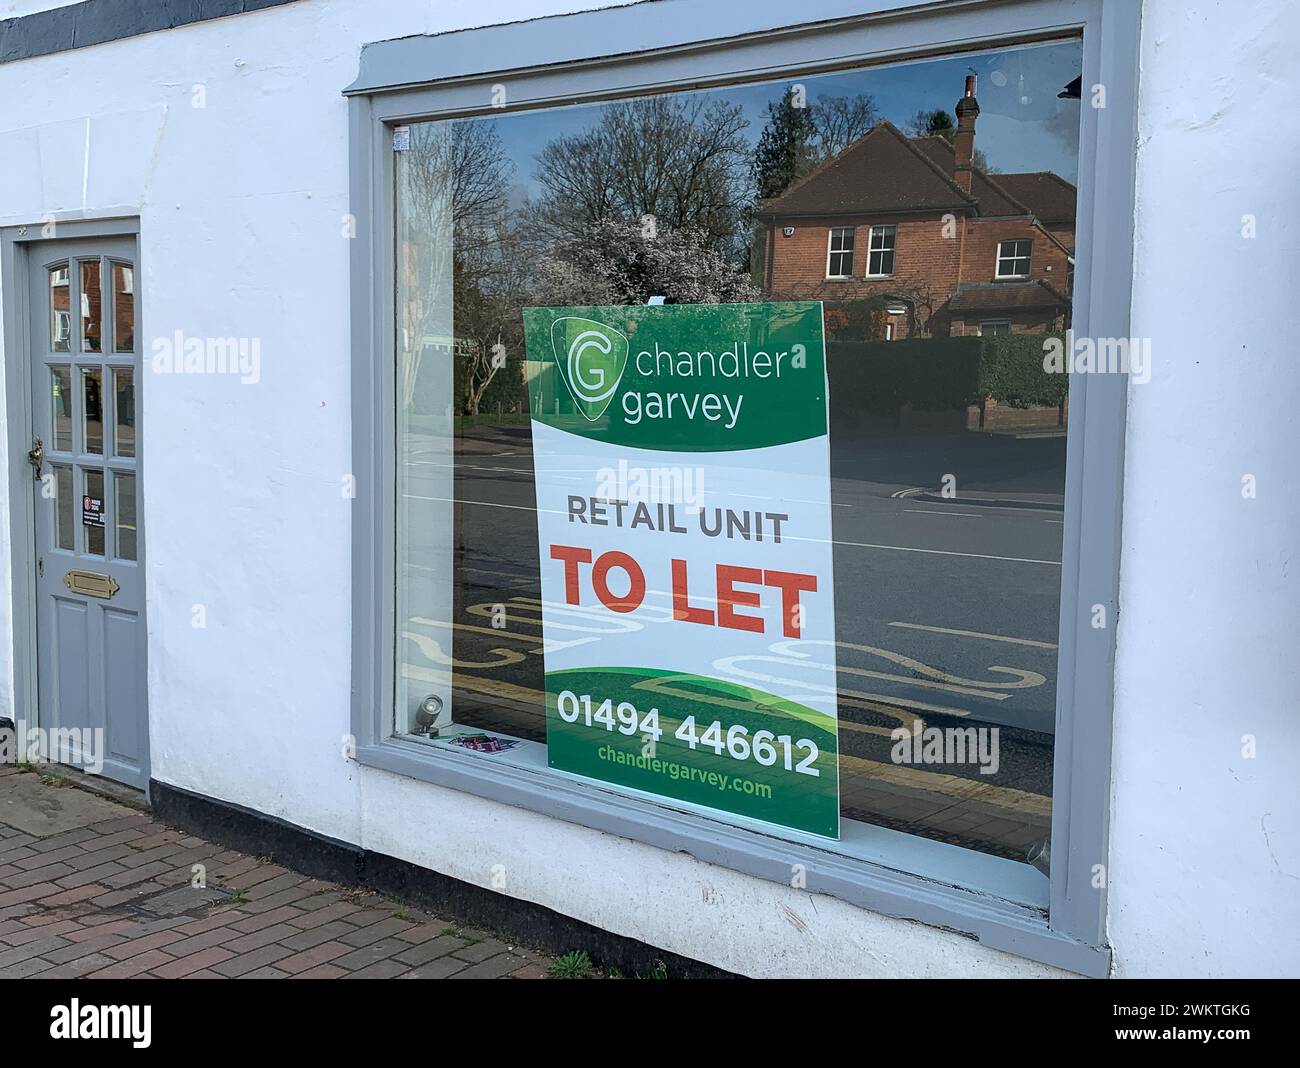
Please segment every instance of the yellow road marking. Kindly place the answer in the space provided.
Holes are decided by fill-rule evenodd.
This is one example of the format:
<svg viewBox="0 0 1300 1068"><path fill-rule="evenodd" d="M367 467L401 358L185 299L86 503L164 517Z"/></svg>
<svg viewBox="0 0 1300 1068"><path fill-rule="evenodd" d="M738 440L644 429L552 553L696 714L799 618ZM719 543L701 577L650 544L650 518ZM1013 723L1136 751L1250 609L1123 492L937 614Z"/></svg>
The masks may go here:
<svg viewBox="0 0 1300 1068"><path fill-rule="evenodd" d="M539 719L544 719L545 694L535 689L497 680L468 677L459 674L454 682L455 687L480 693L484 693L532 705L538 705L537 714Z"/></svg>
<svg viewBox="0 0 1300 1068"><path fill-rule="evenodd" d="M1000 701L1010 698L1012 694L995 692L977 688L868 670L845 665L839 665L839 670L851 674L880 680L897 682L904 685L936 689L954 693L980 697ZM1008 684L995 683L991 685L1004 686ZM967 715L965 711L956 714ZM838 692L853 692L841 690Z"/></svg>
<svg viewBox="0 0 1300 1068"><path fill-rule="evenodd" d="M856 643L837 641L834 645L843 649L852 649L882 657L927 677L960 686L1012 689L1034 688L1043 684L1046 680L1042 674L1032 671L1001 666L989 666L988 671L1018 676L1018 680L1013 682L1001 682L971 679L951 674L904 655L881 648Z"/></svg>
<svg viewBox="0 0 1300 1068"><path fill-rule="evenodd" d="M527 642L534 643L538 640L538 635L517 633L504 628L499 629L431 619L424 617L415 616L410 618L410 622L428 626L447 628L485 634L496 637L505 637ZM527 620L516 620L520 622L531 623Z"/></svg>
<svg viewBox="0 0 1300 1068"><path fill-rule="evenodd" d="M888 626L902 628L1003 642L1038 648L1051 649L1058 649L1057 645L1053 643L982 632L933 626L899 621L893 621Z"/></svg>
<svg viewBox="0 0 1300 1068"><path fill-rule="evenodd" d="M499 659L492 661L465 661L446 655L437 640L407 630L402 636L417 645L421 652L430 662L463 669L504 667L522 662L526 658L525 654L502 648L493 648L488 651L498 655Z"/></svg>

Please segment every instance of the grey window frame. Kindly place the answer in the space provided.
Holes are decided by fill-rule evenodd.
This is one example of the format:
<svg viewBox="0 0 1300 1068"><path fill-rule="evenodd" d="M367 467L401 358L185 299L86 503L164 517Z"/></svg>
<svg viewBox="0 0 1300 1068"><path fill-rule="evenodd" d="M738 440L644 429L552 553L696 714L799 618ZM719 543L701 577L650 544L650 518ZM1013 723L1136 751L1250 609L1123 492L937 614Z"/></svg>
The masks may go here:
<svg viewBox="0 0 1300 1068"><path fill-rule="evenodd" d="M1131 270L1107 270L1104 265L1131 265L1139 5L1130 0L990 0L908 5L889 0L808 0L794 26L785 0L754 0L740 8L697 0L664 0L446 34L378 42L363 48L358 79L348 88L351 202L357 233L351 249L353 376L353 608L352 725L358 762L675 851L788 885L792 864L805 864L808 891L835 896L866 909L962 932L993 948L1096 977L1109 974L1104 870L1107 860L1115 632L1085 623L1097 603L1117 620L1127 375L1073 375L1067 445L1050 881L1044 901L1028 905L979 888L965 876L980 865L975 853L944 873L933 862L938 844L921 839L876 861L864 861L562 776L514 767L392 736L396 479L393 328L393 182L391 127L405 122L498 114L493 89L504 85L510 111L820 72L1082 34L1083 85L1106 84L1107 108L1081 107L1075 331L1083 336L1129 336ZM636 52L610 56L610 42L635 42Z"/></svg>
<svg viewBox="0 0 1300 1068"><path fill-rule="evenodd" d="M977 328L980 336L1002 336L995 334L985 334L985 327L990 326L1004 326L1007 328L1005 332L1006 336L1010 334L1012 325L1010 319L990 319L980 321Z"/></svg>
<svg viewBox="0 0 1300 1068"><path fill-rule="evenodd" d="M835 226L828 228L828 244L826 276L828 280L842 280L851 279L856 240L856 228L852 226ZM837 256L848 256L847 270L837 273L830 271L833 258ZM835 238L837 234L848 234L847 247L835 248Z"/></svg>

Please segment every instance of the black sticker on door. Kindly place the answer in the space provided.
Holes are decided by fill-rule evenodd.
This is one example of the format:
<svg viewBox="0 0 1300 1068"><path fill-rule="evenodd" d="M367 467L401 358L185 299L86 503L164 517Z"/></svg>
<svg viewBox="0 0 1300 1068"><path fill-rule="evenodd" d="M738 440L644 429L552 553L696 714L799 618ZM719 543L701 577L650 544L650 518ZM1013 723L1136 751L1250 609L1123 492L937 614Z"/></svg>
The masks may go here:
<svg viewBox="0 0 1300 1068"><path fill-rule="evenodd" d="M82 504L82 519L83 525L104 528L103 505L103 499L93 497L84 494Z"/></svg>

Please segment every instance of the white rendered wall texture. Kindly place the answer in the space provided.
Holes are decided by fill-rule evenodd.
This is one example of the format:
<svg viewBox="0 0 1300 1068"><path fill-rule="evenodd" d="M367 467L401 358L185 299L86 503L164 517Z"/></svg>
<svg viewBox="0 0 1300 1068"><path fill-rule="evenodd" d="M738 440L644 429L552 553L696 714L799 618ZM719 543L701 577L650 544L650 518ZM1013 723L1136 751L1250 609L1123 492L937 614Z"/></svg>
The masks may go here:
<svg viewBox="0 0 1300 1068"><path fill-rule="evenodd" d="M948 932L883 916L613 836L351 763L341 755L349 725L350 503L340 491L350 463L346 87L364 42L473 25L476 13L461 6L316 1L0 67L0 100L42 102L0 111L0 225L35 222L54 212L140 215L144 334L255 337L261 340L261 380L148 374L141 386L153 777L485 886L504 864L508 893L667 949L751 975L1060 975ZM1286 120L1296 88L1287 46L1300 22L1281 0L1231 10L1203 0L1184 5L1149 4L1143 49L1134 333L1153 337L1157 363L1151 382L1131 392L1116 724L1110 929L1120 975L1300 973L1294 935L1299 917L1296 797L1283 762L1295 746L1297 592L1287 574L1296 523L1294 449L1284 438L1300 372L1284 342L1297 239L1285 213L1297 140ZM8 486L0 487L0 563L6 610L0 618L0 704L10 701ZM581 8L553 0L501 0L489 12L493 23ZM1257 239L1238 238L1240 215L1259 217ZM1240 735L1258 735L1259 757L1242 760ZM1258 475L1258 499L1241 499L1240 477ZM194 606L204 606L206 627L193 627Z"/></svg>
<svg viewBox="0 0 1300 1068"><path fill-rule="evenodd" d="M1294 115L1300 72L1293 44L1300 33L1300 6L1286 2L1169 4L1145 3L1141 61L1132 332L1152 340L1152 379L1131 389L1127 440L1114 741L1109 925L1118 976L1300 975L1300 795L1294 773L1300 746L1300 592L1295 557L1300 540L1300 478L1293 409L1300 398L1300 366L1295 349L1300 240L1293 197L1300 124L1269 118ZM1253 737L1257 755L1242 756Z"/></svg>

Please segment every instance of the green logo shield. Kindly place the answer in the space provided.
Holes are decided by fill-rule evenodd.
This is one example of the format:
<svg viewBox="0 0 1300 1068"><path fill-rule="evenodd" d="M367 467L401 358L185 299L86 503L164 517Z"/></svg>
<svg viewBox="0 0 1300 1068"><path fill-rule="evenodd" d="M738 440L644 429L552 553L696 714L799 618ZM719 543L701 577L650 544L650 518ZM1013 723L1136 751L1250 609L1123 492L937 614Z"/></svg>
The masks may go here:
<svg viewBox="0 0 1300 1068"><path fill-rule="evenodd" d="M609 406L624 372L629 350L629 341L625 335L603 323L580 317L568 316L555 320L551 328L552 347L559 371L579 410L590 421L596 421Z"/></svg>

